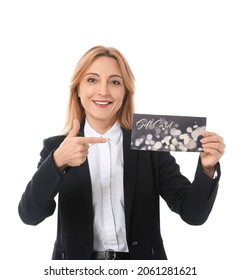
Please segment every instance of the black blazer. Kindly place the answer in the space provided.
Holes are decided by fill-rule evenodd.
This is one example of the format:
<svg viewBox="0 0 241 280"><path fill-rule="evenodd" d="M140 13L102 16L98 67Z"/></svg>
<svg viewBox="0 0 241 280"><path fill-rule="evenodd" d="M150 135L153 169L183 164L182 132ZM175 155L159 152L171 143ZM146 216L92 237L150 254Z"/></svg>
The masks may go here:
<svg viewBox="0 0 241 280"><path fill-rule="evenodd" d="M131 259L167 259L160 231L159 206L159 196L164 199L172 211L177 212L186 223L193 225L200 225L204 223L210 214L217 193L220 174L220 166L218 165L218 175L216 179L209 178L203 171L199 160L193 184L180 173L179 167L170 153L166 152L160 152L138 151L130 149L131 131L123 129L124 177L124 190L125 212L127 242ZM36 225L55 212L56 205L55 198L58 193L58 221L57 236L53 252L52 259L73 259L77 260L84 259L91 259L93 248L93 225L92 194L88 160L78 167L69 168L66 174L60 173L55 166L52 156L53 152L63 140L65 136L56 136L44 140L44 146L40 154L41 158L36 172L28 184L19 204L19 215L25 224ZM83 135L83 129L79 135Z"/></svg>

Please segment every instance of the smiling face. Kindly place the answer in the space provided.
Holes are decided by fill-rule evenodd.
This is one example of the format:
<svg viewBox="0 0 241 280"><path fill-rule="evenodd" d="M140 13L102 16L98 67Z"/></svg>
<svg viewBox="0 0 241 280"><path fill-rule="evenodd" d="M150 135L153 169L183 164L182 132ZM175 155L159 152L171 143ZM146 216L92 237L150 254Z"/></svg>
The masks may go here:
<svg viewBox="0 0 241 280"><path fill-rule="evenodd" d="M125 87L119 65L117 61L114 58L102 56L95 59L94 61L86 71L82 79L79 84L79 89L78 94L80 98L82 105L85 110L86 117L89 123L93 128L101 133L103 133L112 127L116 121L118 112L122 105L125 94Z"/></svg>

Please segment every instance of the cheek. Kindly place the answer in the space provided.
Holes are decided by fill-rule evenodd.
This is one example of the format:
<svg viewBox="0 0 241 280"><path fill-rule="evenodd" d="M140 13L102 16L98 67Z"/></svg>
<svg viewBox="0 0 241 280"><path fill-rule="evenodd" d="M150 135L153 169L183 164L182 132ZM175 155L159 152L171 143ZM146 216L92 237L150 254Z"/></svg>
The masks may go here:
<svg viewBox="0 0 241 280"><path fill-rule="evenodd" d="M118 99L119 100L117 100L119 105L121 106L124 100L125 96L124 94L119 94Z"/></svg>
<svg viewBox="0 0 241 280"><path fill-rule="evenodd" d="M82 98L87 98L91 96L92 94L93 96L94 91L94 87L89 87L84 84L81 85L80 83L78 90L78 96Z"/></svg>
<svg viewBox="0 0 241 280"><path fill-rule="evenodd" d="M84 90L79 90L78 95L82 104L82 105L87 104L89 103L87 102L89 102L92 95L91 92L87 91L89 90L86 90L82 91Z"/></svg>
<svg viewBox="0 0 241 280"><path fill-rule="evenodd" d="M118 100L118 101L116 109L118 112L120 110L124 103L125 95L121 96Z"/></svg>

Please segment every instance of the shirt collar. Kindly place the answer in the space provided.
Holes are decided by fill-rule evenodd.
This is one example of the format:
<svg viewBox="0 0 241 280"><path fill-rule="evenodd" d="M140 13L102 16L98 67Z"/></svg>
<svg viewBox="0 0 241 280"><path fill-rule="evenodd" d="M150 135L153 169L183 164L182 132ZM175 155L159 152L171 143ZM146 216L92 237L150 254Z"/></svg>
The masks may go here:
<svg viewBox="0 0 241 280"><path fill-rule="evenodd" d="M107 139L113 142L117 145L119 142L121 138L122 134L122 130L119 123L117 122L115 122L115 123L106 133L102 134L99 133L92 128L86 119L85 123L84 132L85 136L88 137L102 137Z"/></svg>

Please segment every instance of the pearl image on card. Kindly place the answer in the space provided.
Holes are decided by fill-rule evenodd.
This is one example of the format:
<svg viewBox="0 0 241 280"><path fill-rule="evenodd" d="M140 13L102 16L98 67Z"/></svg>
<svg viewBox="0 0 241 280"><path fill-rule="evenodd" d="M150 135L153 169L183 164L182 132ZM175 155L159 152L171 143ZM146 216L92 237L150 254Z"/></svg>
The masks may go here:
<svg viewBox="0 0 241 280"><path fill-rule="evenodd" d="M150 151L167 151L198 152L202 151L201 143L200 140L204 131L206 130L206 117L196 117L184 116L139 114L133 114L133 121L131 143L131 149L137 150Z"/></svg>

